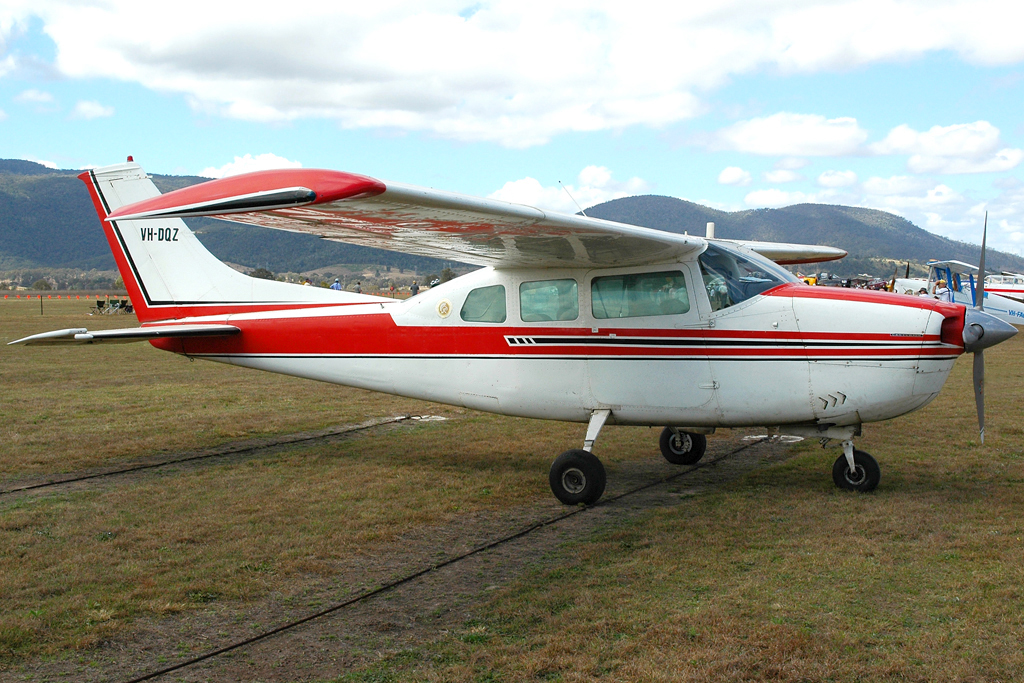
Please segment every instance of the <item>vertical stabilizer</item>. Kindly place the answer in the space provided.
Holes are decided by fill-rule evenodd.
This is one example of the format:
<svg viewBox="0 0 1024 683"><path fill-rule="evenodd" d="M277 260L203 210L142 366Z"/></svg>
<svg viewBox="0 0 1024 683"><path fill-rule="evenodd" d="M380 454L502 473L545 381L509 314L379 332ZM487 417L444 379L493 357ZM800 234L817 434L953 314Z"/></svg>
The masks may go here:
<svg viewBox="0 0 1024 683"><path fill-rule="evenodd" d="M121 207L160 195L160 191L137 163L125 163L87 171L78 176L88 187L119 269L140 321L145 322L193 316L217 315L306 304L314 306L328 304L361 303L375 298L350 293L254 278L238 272L221 262L206 249L180 218L107 221L106 216Z"/></svg>

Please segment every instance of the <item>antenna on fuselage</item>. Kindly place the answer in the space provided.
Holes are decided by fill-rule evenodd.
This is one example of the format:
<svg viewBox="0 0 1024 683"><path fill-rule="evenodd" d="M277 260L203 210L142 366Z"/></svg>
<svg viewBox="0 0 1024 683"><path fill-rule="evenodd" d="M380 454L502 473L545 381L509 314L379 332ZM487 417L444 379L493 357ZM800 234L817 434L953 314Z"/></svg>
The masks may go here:
<svg viewBox="0 0 1024 683"><path fill-rule="evenodd" d="M576 201L568 190L559 179L558 183L570 198L577 207L580 213L585 217L587 217L585 212Z"/></svg>
<svg viewBox="0 0 1024 683"><path fill-rule="evenodd" d="M715 239L715 222L708 222L706 226L706 239Z"/></svg>

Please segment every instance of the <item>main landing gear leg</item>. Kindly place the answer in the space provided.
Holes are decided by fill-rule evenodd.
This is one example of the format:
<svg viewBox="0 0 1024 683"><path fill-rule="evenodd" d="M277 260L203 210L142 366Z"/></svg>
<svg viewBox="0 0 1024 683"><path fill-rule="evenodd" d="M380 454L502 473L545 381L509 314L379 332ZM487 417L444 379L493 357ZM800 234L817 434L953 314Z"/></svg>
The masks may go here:
<svg viewBox="0 0 1024 683"><path fill-rule="evenodd" d="M552 465L549 474L549 484L556 498L564 504L573 505L580 503L591 505L599 500L604 491L606 483L606 473L600 461L591 451L595 442L611 411L605 409L592 412L584 442L584 448L566 451L557 458Z"/></svg>
<svg viewBox="0 0 1024 683"><path fill-rule="evenodd" d="M847 439L842 442L843 454L835 462L833 468L833 475L834 483L840 488L854 491L867 492L875 489L880 481L880 469L876 460L866 452L854 449L852 440Z"/></svg>

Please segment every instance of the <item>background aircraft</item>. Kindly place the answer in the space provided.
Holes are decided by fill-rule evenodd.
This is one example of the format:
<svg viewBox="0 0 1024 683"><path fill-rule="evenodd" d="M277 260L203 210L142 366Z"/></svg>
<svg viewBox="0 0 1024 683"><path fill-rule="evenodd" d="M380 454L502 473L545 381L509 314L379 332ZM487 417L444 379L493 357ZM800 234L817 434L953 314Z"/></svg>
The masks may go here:
<svg viewBox="0 0 1024 683"><path fill-rule="evenodd" d="M1015 328L977 309L925 299L806 286L776 263L818 262L845 255L836 248L705 239L436 191L341 172L299 169L243 174L160 195L138 164L124 163L83 173L142 327L123 330L64 329L17 340L15 344L90 343L148 340L158 348L199 358L511 415L588 423L583 446L556 457L548 476L554 494L564 503L594 503L605 490L605 469L591 451L602 427L608 423L664 426L659 446L670 463L691 464L703 455L707 435L721 427L766 426L782 433L841 440L843 450L832 470L836 485L865 492L877 486L881 474L875 459L852 445L863 423L887 419L918 409L936 397L959 354L974 351L979 417L983 430L981 350L1015 334ZM405 301L255 279L234 271L211 256L180 218L209 216L485 266Z"/></svg>
<svg viewBox="0 0 1024 683"><path fill-rule="evenodd" d="M894 282L894 291L902 293L909 291L916 295L922 287L929 293L934 293L937 280L944 280L951 291L955 302L971 307L977 305L977 277L980 267L956 260L928 262L930 276L926 279L916 278L897 278ZM994 280L991 275L985 278L984 307L987 312L1011 324L1024 326L1024 303L991 290ZM1005 292L1010 285L996 284L997 290ZM1004 276L995 276L1005 280L1012 278Z"/></svg>

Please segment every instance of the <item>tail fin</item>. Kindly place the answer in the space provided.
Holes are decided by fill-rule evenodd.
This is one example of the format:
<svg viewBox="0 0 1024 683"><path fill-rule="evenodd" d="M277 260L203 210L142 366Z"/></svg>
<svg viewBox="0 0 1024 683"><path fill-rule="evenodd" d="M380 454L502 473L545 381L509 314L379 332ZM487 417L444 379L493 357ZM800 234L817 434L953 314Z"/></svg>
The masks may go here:
<svg viewBox="0 0 1024 683"><path fill-rule="evenodd" d="M238 272L221 262L205 248L181 219L124 220L108 221L107 216L118 208L156 196L161 193L137 163L125 163L86 171L78 176L88 187L118 268L141 322L282 308L305 304L310 306L364 302L376 298L349 293L254 278Z"/></svg>

